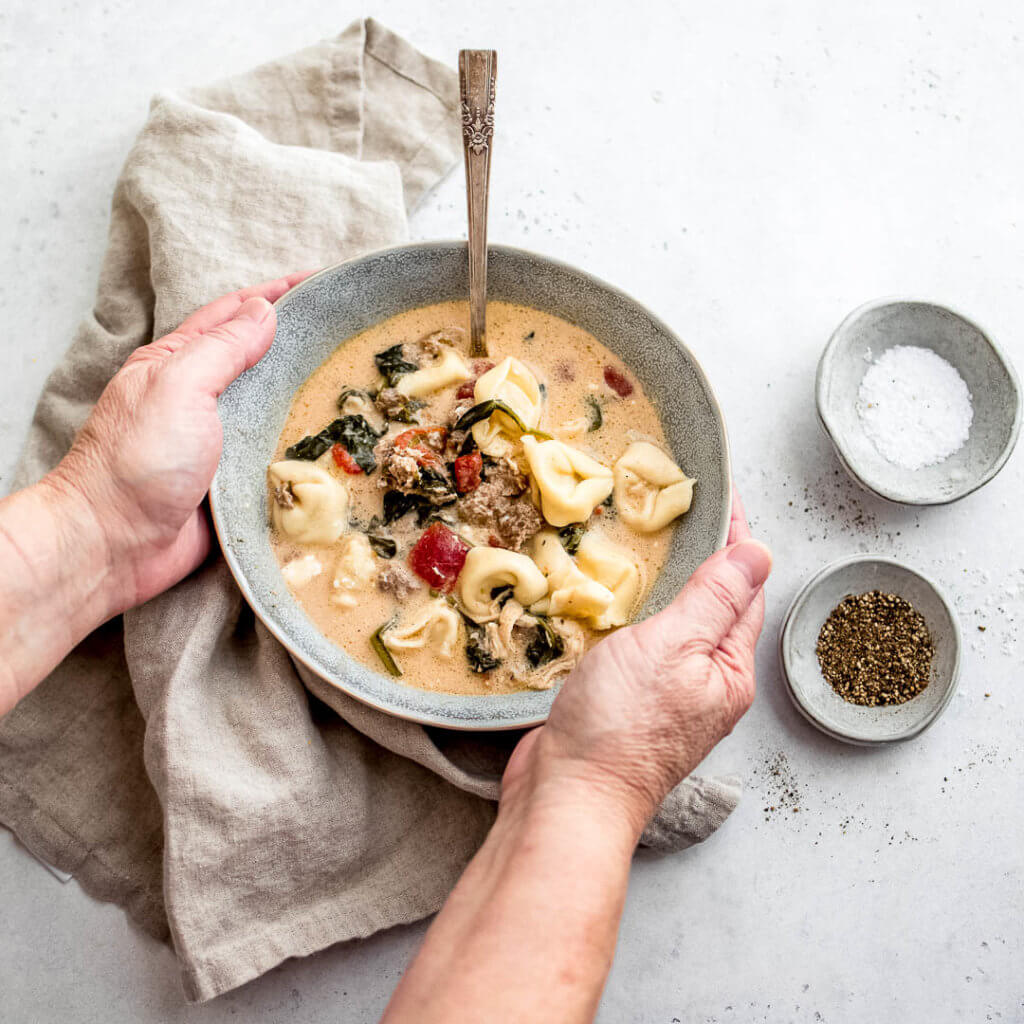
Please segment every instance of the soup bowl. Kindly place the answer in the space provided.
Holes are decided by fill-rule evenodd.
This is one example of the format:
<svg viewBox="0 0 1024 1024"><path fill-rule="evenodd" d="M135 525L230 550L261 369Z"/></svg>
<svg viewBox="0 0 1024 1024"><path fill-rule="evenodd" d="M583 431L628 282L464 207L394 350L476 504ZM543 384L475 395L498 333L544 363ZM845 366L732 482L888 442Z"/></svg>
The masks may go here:
<svg viewBox="0 0 1024 1024"><path fill-rule="evenodd" d="M384 712L432 726L472 730L525 728L545 721L556 690L487 695L455 695L422 690L366 666L329 641L310 620L285 583L270 544L266 473L295 392L337 347L356 334L407 309L468 296L468 258L465 242L430 242L382 250L330 267L304 281L278 301L276 340L267 355L226 390L219 401L224 433L223 454L209 493L214 523L227 563L252 610L292 655L330 685ZM665 567L650 589L640 615L645 617L667 605L701 562L725 543L730 515L731 475L726 429L721 411L704 373L689 349L656 317L626 294L572 267L523 250L493 245L488 254L488 297L541 309L590 332L630 368L659 413L673 458L697 481L691 510L676 523Z"/></svg>

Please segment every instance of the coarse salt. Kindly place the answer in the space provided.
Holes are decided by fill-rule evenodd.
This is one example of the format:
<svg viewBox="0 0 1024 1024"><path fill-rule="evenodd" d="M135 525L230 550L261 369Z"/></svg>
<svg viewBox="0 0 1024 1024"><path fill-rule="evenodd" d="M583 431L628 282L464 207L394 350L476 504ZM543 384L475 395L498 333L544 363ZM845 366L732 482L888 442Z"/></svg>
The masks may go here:
<svg viewBox="0 0 1024 1024"><path fill-rule="evenodd" d="M931 349L915 346L894 346L878 357L866 372L859 388L857 408L865 433L887 460L904 468L915 470L941 462L960 449L967 440L973 416L971 395L963 379L954 367Z"/></svg>

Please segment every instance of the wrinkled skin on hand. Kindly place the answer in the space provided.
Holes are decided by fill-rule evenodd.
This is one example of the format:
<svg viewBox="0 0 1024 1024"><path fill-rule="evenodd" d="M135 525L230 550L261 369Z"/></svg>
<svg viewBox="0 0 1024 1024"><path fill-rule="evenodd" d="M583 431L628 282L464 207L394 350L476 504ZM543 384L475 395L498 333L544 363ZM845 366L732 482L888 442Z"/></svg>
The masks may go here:
<svg viewBox="0 0 1024 1024"><path fill-rule="evenodd" d="M193 314L174 332L134 351L106 388L65 459L46 480L81 497L99 525L111 574L117 579L112 611L120 611L145 601L183 578L200 564L210 548L210 529L201 505L219 461L223 435L217 412L217 397L232 380L260 359L273 341L276 319L271 303L308 275L299 273L224 296Z"/></svg>
<svg viewBox="0 0 1024 1024"><path fill-rule="evenodd" d="M748 710L755 694L755 647L764 619L763 584L771 568L770 552L751 537L738 497L734 503L728 546L705 561L669 607L645 621L617 631L590 650L563 685L545 725L526 735L514 751L504 778L504 793L551 782L610 799L631 819L638 834L669 790L688 775Z"/></svg>

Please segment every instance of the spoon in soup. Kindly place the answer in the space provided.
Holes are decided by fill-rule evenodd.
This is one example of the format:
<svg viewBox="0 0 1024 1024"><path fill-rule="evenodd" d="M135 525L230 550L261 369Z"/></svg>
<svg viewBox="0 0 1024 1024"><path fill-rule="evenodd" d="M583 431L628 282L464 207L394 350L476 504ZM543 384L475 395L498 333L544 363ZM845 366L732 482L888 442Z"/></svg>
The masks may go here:
<svg viewBox="0 0 1024 1024"><path fill-rule="evenodd" d="M460 50L459 69L467 194L470 304L470 354L475 357L486 356L487 212L491 148L494 126L494 101L497 57L495 50Z"/></svg>

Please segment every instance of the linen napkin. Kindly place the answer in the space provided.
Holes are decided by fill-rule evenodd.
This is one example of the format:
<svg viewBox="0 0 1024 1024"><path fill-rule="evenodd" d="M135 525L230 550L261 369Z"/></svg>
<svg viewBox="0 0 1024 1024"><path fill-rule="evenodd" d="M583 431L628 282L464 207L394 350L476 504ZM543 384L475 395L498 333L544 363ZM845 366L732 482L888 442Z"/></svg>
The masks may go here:
<svg viewBox="0 0 1024 1024"><path fill-rule="evenodd" d="M73 874L94 897L119 903L146 931L174 942L188 1000L207 1000L263 973L284 960L437 911L493 821L501 770L516 737L453 734L394 719L350 699L294 663L246 607L221 557L214 555L198 572L165 594L95 632L0 724L0 817L37 856ZM60 459L111 375L134 348L172 329L191 311L225 292L296 269L322 266L408 237L407 213L455 162L459 151L456 76L372 20L358 21L336 38L205 89L157 96L117 184L95 305L41 396L14 486L34 481ZM708 837L733 809L740 793L736 781L689 779L671 795L644 836L659 849L680 849Z"/></svg>

